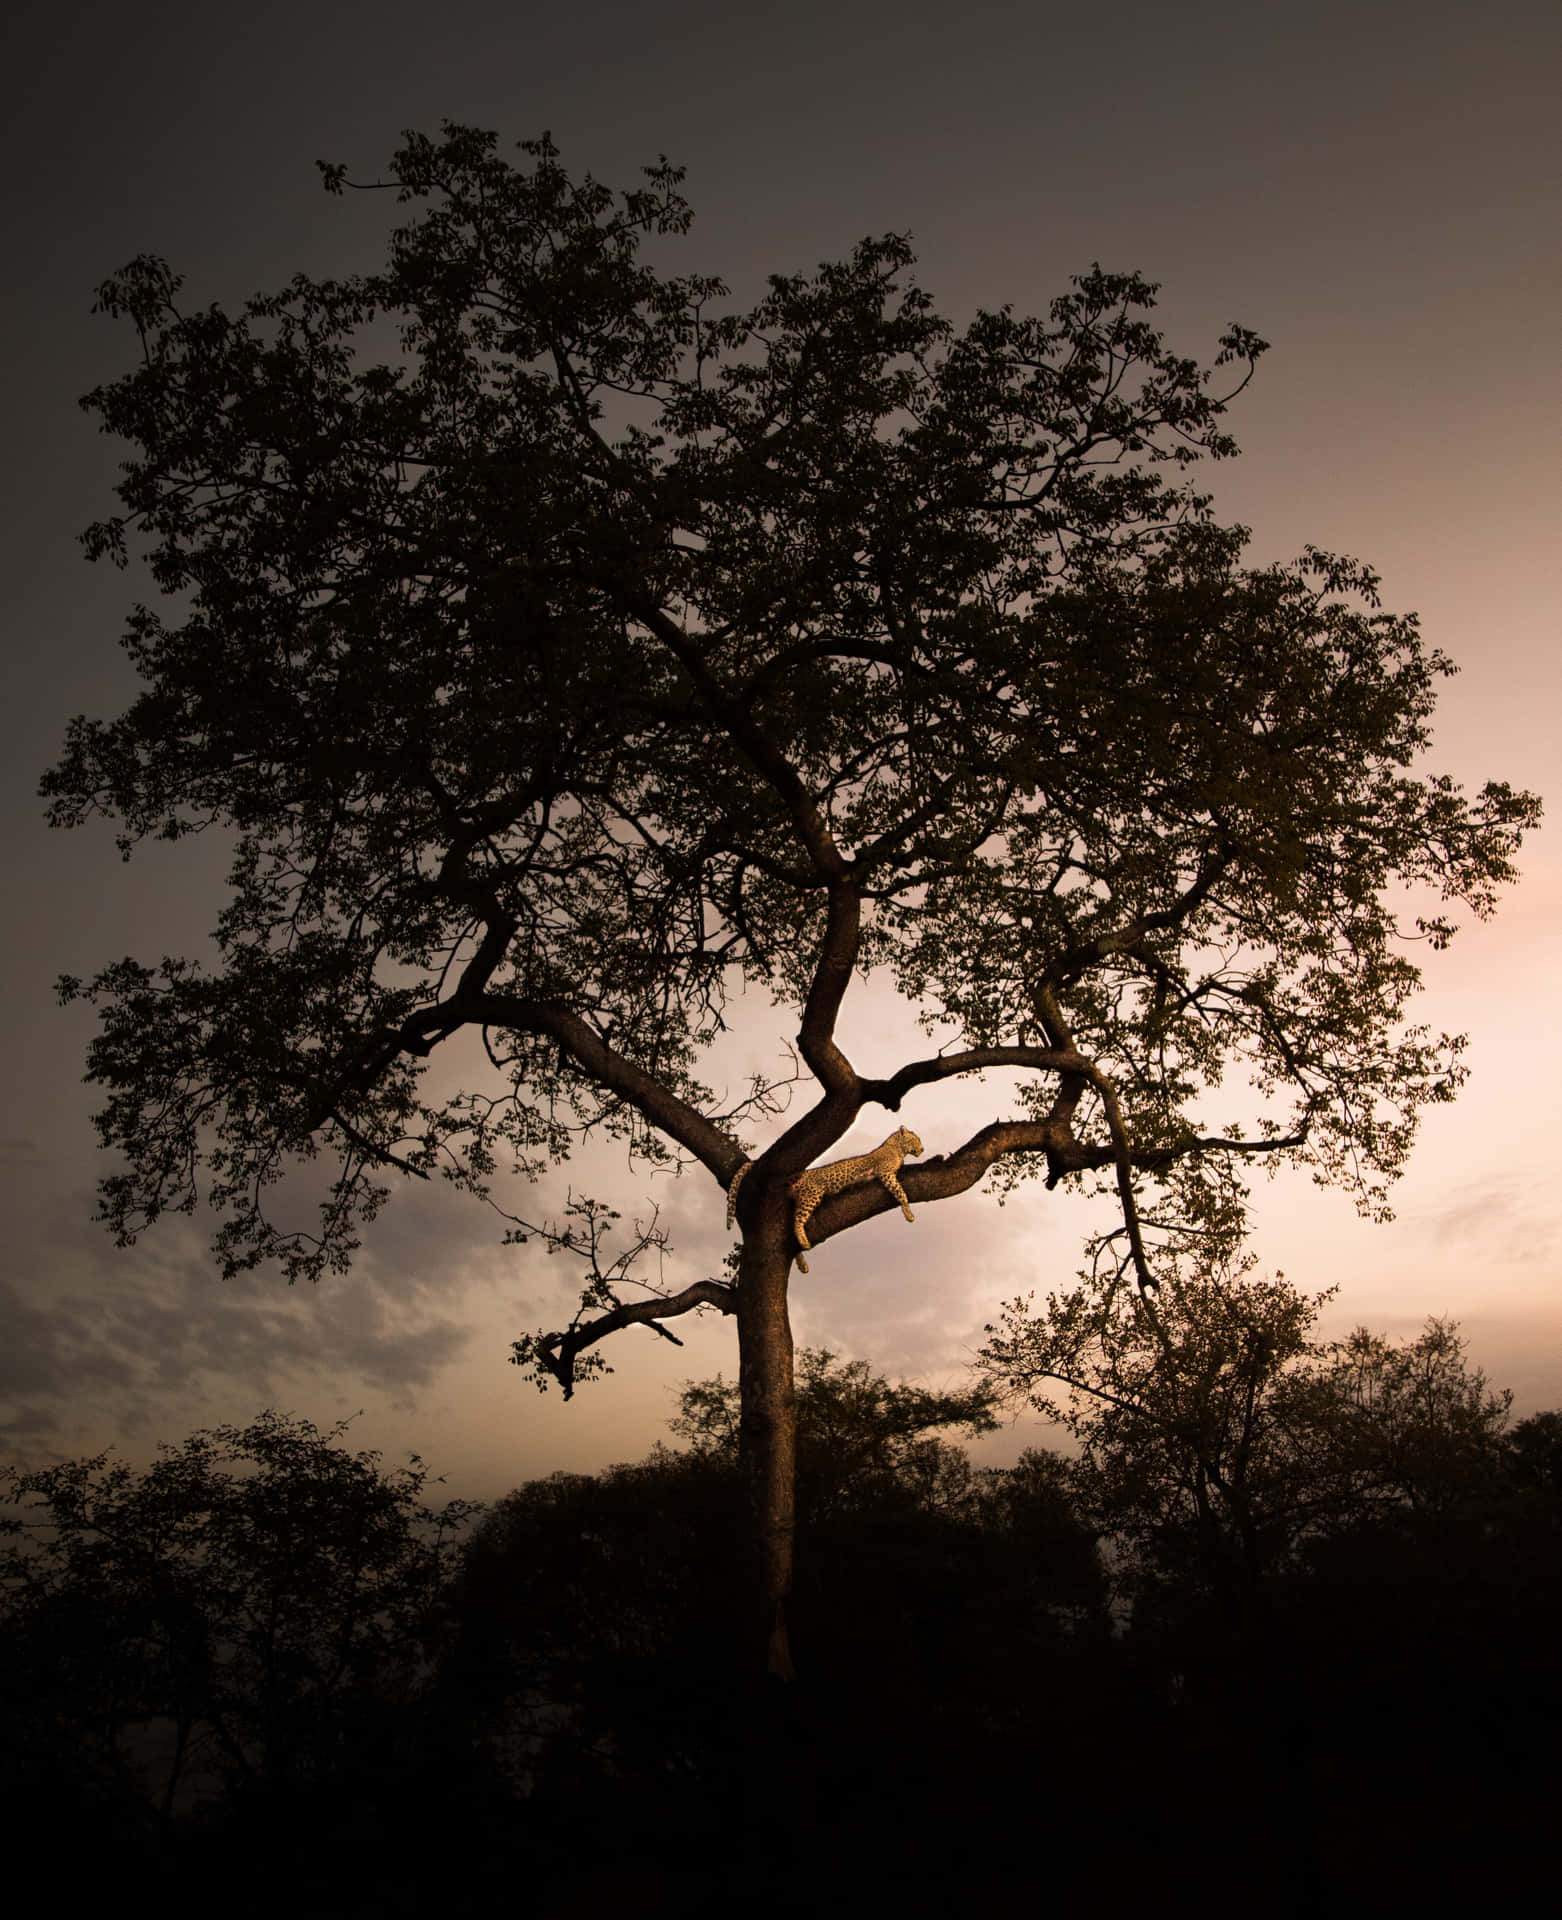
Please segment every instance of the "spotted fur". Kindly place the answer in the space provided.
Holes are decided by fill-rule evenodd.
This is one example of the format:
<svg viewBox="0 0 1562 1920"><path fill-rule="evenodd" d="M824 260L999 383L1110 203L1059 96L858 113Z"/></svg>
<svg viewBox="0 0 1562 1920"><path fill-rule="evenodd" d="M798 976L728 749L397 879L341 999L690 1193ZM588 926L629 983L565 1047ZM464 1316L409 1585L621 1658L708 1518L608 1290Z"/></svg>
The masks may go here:
<svg viewBox="0 0 1562 1920"><path fill-rule="evenodd" d="M905 1157L923 1152L922 1142L912 1130L902 1127L871 1152L803 1171L788 1188L794 1204L794 1229L800 1250L811 1248L806 1231L808 1220L826 1196L875 1179L895 1198L908 1222L915 1218L897 1176ZM727 1223L729 1230L734 1221L738 1188L752 1162L744 1162L728 1187ZM801 1251L797 1256L799 1268L805 1273L810 1271Z"/></svg>

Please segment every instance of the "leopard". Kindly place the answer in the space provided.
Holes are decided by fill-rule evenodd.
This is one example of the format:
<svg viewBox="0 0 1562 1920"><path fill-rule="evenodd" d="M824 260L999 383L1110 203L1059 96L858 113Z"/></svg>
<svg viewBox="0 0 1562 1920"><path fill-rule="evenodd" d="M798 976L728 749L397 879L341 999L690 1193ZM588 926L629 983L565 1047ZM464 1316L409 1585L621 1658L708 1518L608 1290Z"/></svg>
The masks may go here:
<svg viewBox="0 0 1562 1920"><path fill-rule="evenodd" d="M795 1255L801 1272L810 1272L804 1251L811 1249L806 1230L808 1220L825 1197L870 1180L876 1180L897 1200L908 1223L916 1218L896 1176L907 1155L921 1155L924 1144L910 1128L902 1127L871 1152L803 1171L788 1188L794 1204L794 1230L800 1251ZM728 1187L727 1223L729 1230L734 1222L738 1187L753 1162L744 1162Z"/></svg>

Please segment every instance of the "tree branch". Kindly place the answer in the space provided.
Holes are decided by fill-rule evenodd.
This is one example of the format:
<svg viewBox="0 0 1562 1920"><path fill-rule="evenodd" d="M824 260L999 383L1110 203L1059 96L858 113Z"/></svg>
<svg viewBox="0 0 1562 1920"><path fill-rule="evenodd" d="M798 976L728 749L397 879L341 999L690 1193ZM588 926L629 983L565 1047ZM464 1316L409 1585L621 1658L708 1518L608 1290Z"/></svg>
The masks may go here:
<svg viewBox="0 0 1562 1920"><path fill-rule="evenodd" d="M855 1070L833 1040L834 1023L860 947L860 891L830 832L824 815L788 760L758 726L749 708L726 691L678 623L628 582L621 590L627 609L674 653L729 736L780 796L812 864L829 889L826 934L803 1015L799 1039L801 1055L827 1092L823 1104L797 1123L777 1146L787 1150L806 1142L810 1157L838 1138L860 1107Z"/></svg>
<svg viewBox="0 0 1562 1920"><path fill-rule="evenodd" d="M739 1145L657 1079L612 1049L586 1020L558 1003L524 1000L497 993L483 993L462 1006L463 1017L493 1026L544 1034L556 1040L592 1081L621 1095L649 1121L700 1160L725 1188L745 1161Z"/></svg>
<svg viewBox="0 0 1562 1920"><path fill-rule="evenodd" d="M855 881L840 876L829 883L826 931L803 1012L798 1046L804 1060L826 1091L825 1103L793 1128L792 1134L817 1131L817 1122L827 1114L833 1130L825 1144L831 1144L848 1126L862 1103L856 1070L834 1040L834 1026L860 947L860 893Z"/></svg>
<svg viewBox="0 0 1562 1920"><path fill-rule="evenodd" d="M527 1336L512 1345L512 1363L538 1366L558 1380L565 1400L572 1398L576 1380L576 1363L582 1351L628 1325L645 1324L662 1337L682 1346L682 1342L659 1322L709 1304L728 1316L737 1312L736 1288L728 1283L702 1279L676 1295L620 1305L586 1324L557 1332Z"/></svg>
<svg viewBox="0 0 1562 1920"><path fill-rule="evenodd" d="M954 1197L975 1185L996 1161L1011 1153L1046 1153L1051 1187L1070 1174L1122 1167L1119 1144L1085 1145L1076 1141L1068 1124L1050 1117L1040 1121L996 1121L978 1132L952 1154L903 1165L897 1177L910 1202L935 1201ZM900 1204L875 1181L848 1188L824 1200L809 1221L808 1234L813 1246ZM1127 1165L1137 1171L1156 1172L1193 1153L1217 1150L1228 1153L1257 1154L1281 1151L1305 1144L1305 1131L1269 1140L1247 1141L1195 1136L1174 1146L1127 1150Z"/></svg>
<svg viewBox="0 0 1562 1920"><path fill-rule="evenodd" d="M1004 1067L1028 1068L1085 1074L1090 1063L1071 1049L1041 1048L1017 1045L972 1049L909 1063L887 1079L859 1082L861 1102L878 1104L893 1112L898 1111L903 1098L912 1088L966 1073Z"/></svg>
<svg viewBox="0 0 1562 1920"><path fill-rule="evenodd" d="M1068 983L1102 960L1117 954L1132 953L1147 933L1167 931L1180 925L1206 899L1235 856L1225 845L1202 861L1196 877L1169 907L1137 916L1118 932L1102 935L1066 950L1048 966L1042 978L1043 987L1051 990Z"/></svg>
<svg viewBox="0 0 1562 1920"><path fill-rule="evenodd" d="M847 866L830 832L824 816L788 760L755 722L751 713L720 684L681 627L663 609L648 600L632 581L625 581L619 590L624 609L649 629L675 655L730 738L781 797L820 879L828 880L843 877Z"/></svg>

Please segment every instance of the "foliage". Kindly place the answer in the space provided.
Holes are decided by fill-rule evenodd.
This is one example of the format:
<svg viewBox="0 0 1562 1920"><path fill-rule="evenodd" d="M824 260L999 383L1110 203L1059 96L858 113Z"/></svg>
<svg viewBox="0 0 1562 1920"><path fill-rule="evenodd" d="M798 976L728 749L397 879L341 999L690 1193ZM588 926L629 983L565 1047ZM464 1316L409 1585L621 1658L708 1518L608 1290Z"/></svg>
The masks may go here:
<svg viewBox="0 0 1562 1920"><path fill-rule="evenodd" d="M983 1389L943 1394L895 1383L872 1373L866 1361L844 1361L827 1349L803 1349L797 1357L798 1487L800 1513L813 1519L899 1497L925 1509L958 1506L966 1493L970 1473L963 1451L936 1436L954 1428L974 1436L997 1428L989 1394ZM696 1454L736 1464L740 1441L740 1397L738 1385L720 1377L685 1384L680 1394L680 1411L669 1426Z"/></svg>
<svg viewBox="0 0 1562 1920"><path fill-rule="evenodd" d="M1362 1327L1327 1348L1320 1364L1321 1386L1338 1425L1337 1452L1351 1466L1362 1494L1425 1510L1463 1504L1491 1487L1495 1468L1510 1458L1514 1441L1508 1433L1511 1390L1493 1392L1482 1369L1469 1370L1456 1322L1432 1317L1415 1339L1399 1345Z"/></svg>
<svg viewBox="0 0 1562 1920"><path fill-rule="evenodd" d="M1360 1327L1343 1341L1319 1342L1314 1327L1333 1291L1304 1296L1280 1275L1266 1280L1207 1261L1168 1265L1154 1302L1100 1273L1071 1293L1050 1296L1039 1314L1028 1300L1011 1303L980 1356L988 1378L1067 1426L1083 1447L1073 1486L1082 1509L1116 1547L1130 1590L1158 1582L1203 1584L1237 1603L1259 1577L1292 1563L1303 1543L1395 1510L1451 1506L1493 1486L1502 1462L1511 1394L1492 1394L1483 1372L1469 1370L1455 1326L1435 1319L1412 1341L1400 1345Z"/></svg>
<svg viewBox="0 0 1562 1920"><path fill-rule="evenodd" d="M701 1613L731 1584L726 1538L735 1520L738 1496L732 1467L658 1446L642 1462L617 1465L595 1475L560 1473L526 1483L497 1503L474 1532L462 1556L464 1605L481 1596L481 1613L510 1632L524 1622L519 1636L528 1657L548 1665L582 1648L644 1655L666 1649L669 1617L698 1594Z"/></svg>
<svg viewBox="0 0 1562 1920"><path fill-rule="evenodd" d="M348 1423L325 1430L268 1411L244 1428L221 1426L193 1434L141 1474L103 1454L35 1471L0 1470L0 1494L14 1511L5 1529L21 1539L0 1557L0 1603L17 1724L34 1747L96 1782L95 1792L163 1821L214 1789L331 1782L371 1767L387 1711L411 1698L436 1650L441 1603L460 1528L478 1509L460 1500L430 1511L420 1501L429 1474L420 1460L383 1472L377 1452L351 1453L339 1443Z"/></svg>
<svg viewBox="0 0 1562 1920"><path fill-rule="evenodd" d="M1515 1424L1509 1435L1510 1475L1515 1487L1545 1496L1562 1495L1562 1411L1546 1411L1531 1416Z"/></svg>
<svg viewBox="0 0 1562 1920"><path fill-rule="evenodd" d="M728 1542L741 1510L737 1389L719 1376L685 1384L671 1428L688 1446L590 1476L563 1473L516 1488L472 1532L451 1604L462 1626L447 1674L515 1780L530 1794L596 1797L604 1781L639 1780L647 1791L702 1776L710 1793L721 1794L751 1699L737 1621L742 1596ZM1006 1727L1071 1689L1058 1670L1079 1663L1064 1651L1103 1625L1105 1592L1093 1537L1074 1514L1062 1461L1033 1451L1014 1470L978 1470L940 1431L988 1432L995 1424L984 1392L940 1394L898 1384L825 1350L799 1354L798 1580L793 1621L813 1713L834 1738L876 1745L889 1739L890 1716L910 1714L922 1742L933 1719L989 1716ZM1027 1680L1014 1671L1023 1647Z"/></svg>
<svg viewBox="0 0 1562 1920"><path fill-rule="evenodd" d="M688 1448L676 1453L660 1445L642 1462L612 1467L598 1475L558 1474L526 1484L499 1502L474 1533L463 1555L465 1590L546 1666L568 1647L612 1648L638 1654L665 1653L691 1603L706 1635L733 1577L725 1542L738 1516L739 1396L737 1385L719 1377L684 1384L670 1429ZM799 1522L805 1534L838 1518L886 1511L965 1514L974 1500L974 1477L963 1451L936 1436L940 1430L991 1431L996 1424L984 1391L942 1394L896 1384L826 1350L806 1349L798 1355Z"/></svg>
<svg viewBox="0 0 1562 1920"><path fill-rule="evenodd" d="M731 1544L741 1510L739 1479L731 1466L657 1447L647 1459L590 1475L560 1473L522 1485L494 1505L468 1541L450 1603L460 1628L441 1678L447 1699L516 1793L571 1800L607 1779L685 1780L731 1731L729 1691L743 1678L741 1582Z"/></svg>

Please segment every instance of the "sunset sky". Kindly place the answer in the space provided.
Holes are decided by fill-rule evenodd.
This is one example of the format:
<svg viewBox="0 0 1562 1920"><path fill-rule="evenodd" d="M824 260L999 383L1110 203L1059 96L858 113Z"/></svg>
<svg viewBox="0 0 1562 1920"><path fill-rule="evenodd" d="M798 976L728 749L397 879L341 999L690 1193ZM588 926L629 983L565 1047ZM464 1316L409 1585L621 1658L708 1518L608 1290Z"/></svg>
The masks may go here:
<svg viewBox="0 0 1562 1920"><path fill-rule="evenodd" d="M7 1230L0 1281L0 1455L37 1464L114 1443L134 1460L196 1428L278 1406L325 1424L361 1408L352 1443L421 1453L456 1493L488 1498L531 1475L639 1456L661 1435L679 1381L737 1367L730 1322L685 1318L683 1352L635 1329L609 1344L616 1375L564 1404L537 1395L506 1362L510 1340L567 1312L571 1275L471 1200L418 1190L392 1200L351 1277L292 1292L271 1272L221 1284L200 1222L165 1220L124 1253L91 1220L99 1165L81 1067L94 1016L55 1004L55 976L198 948L222 905L223 849L200 840L118 861L109 827L49 834L35 790L74 712L116 713L134 690L118 637L146 576L86 564L75 535L109 510L119 446L74 402L131 364L134 331L90 313L95 284L138 252L162 253L185 278L184 302L231 306L292 276L372 270L397 212L389 195L325 196L315 159L376 179L404 130L452 120L497 129L505 145L550 128L568 168L626 188L662 153L682 166L697 219L678 266L724 276L740 302L877 232L911 232L921 283L956 324L984 305L1039 311L1094 261L1162 282L1159 321L1178 350L1207 361L1232 320L1273 343L1229 421L1244 457L1204 473L1222 518L1252 527L1254 563L1291 558L1308 542L1375 565L1390 610L1418 609L1427 642L1454 657L1427 769L1559 795L1558 482L1562 18L1552 0L1074 5L805 0L775 12L723 4L345 4L24 5L8 114L5 756L9 1093L0 1144ZM1387 1227L1358 1220L1347 1197L1291 1175L1259 1187L1254 1252L1308 1290L1339 1285L1326 1325L1412 1332L1432 1313L1461 1320L1476 1358L1524 1411L1562 1404L1562 1200L1557 1183L1562 868L1553 824L1532 839L1497 917L1429 960L1418 1020L1470 1036L1471 1081L1455 1105L1431 1112ZM954 1385L1002 1301L1067 1284L1094 1216L1081 1200L1029 1186L1002 1209L982 1192L873 1222L826 1246L792 1287L796 1334L909 1378ZM718 1273L727 1245L722 1197L704 1172L659 1181L598 1154L518 1205L536 1215L583 1188L671 1229L670 1281ZM903 1008L859 990L840 1037L860 1070L881 1074L922 1049ZM902 1115L938 1153L1004 1109L999 1084L922 1091ZM750 994L714 1080L776 1063L794 1023ZM977 1450L1001 1462L1042 1432L1022 1421ZM875 1108L840 1151L861 1152L890 1129Z"/></svg>

